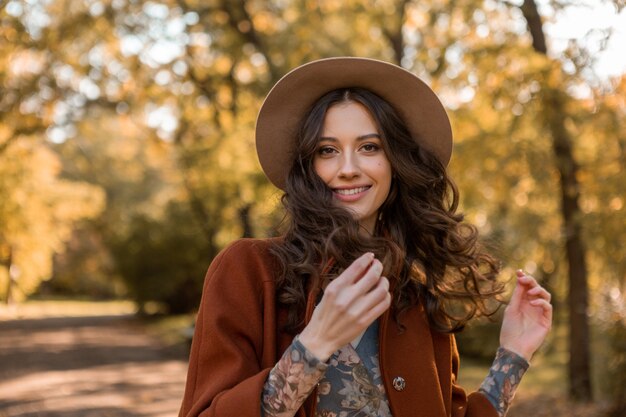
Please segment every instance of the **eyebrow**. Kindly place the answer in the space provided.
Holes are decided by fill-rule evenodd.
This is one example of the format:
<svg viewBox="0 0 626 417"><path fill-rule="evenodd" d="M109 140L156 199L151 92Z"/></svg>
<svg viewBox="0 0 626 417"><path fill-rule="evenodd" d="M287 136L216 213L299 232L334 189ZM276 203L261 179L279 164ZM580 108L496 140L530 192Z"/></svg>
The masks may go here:
<svg viewBox="0 0 626 417"><path fill-rule="evenodd" d="M377 133L371 133L363 135L362 135L355 138L359 141L360 141L368 139L375 138L381 139L381 136ZM339 140L335 137L331 137L323 136L318 139L321 141L325 140L329 141L336 142Z"/></svg>

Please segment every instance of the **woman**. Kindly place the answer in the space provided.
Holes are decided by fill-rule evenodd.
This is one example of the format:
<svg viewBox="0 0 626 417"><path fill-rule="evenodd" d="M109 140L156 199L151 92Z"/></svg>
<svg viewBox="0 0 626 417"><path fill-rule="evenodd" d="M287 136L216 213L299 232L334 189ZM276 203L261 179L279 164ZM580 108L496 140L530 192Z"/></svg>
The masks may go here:
<svg viewBox="0 0 626 417"><path fill-rule="evenodd" d="M476 314L490 314L495 299L504 290L496 280L497 264L477 243L476 230L457 212L458 192L444 170L451 156L452 138L448 117L435 94L416 76L392 64L364 58L330 58L303 65L283 77L268 94L257 119L257 151L266 176L285 193L282 199L288 215L286 234L279 238L238 240L219 254L208 270L197 322L181 416L375 416L476 417L503 416L533 353L541 345L551 325L550 295L531 277L518 270L516 287L504 315L498 352L489 373L478 392L467 395L456 383L459 361L453 334Z"/></svg>

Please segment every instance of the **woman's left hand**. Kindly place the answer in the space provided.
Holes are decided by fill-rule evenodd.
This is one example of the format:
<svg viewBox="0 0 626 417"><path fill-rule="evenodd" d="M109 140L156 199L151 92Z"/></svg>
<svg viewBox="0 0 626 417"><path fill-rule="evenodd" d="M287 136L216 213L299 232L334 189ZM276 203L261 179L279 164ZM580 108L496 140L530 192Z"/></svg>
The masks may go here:
<svg viewBox="0 0 626 417"><path fill-rule="evenodd" d="M500 346L520 355L529 361L536 350L541 346L551 327L552 321L552 307L550 303L551 296L544 288L540 286L534 278L519 270L517 274L517 282L510 301L505 310L500 336Z"/></svg>

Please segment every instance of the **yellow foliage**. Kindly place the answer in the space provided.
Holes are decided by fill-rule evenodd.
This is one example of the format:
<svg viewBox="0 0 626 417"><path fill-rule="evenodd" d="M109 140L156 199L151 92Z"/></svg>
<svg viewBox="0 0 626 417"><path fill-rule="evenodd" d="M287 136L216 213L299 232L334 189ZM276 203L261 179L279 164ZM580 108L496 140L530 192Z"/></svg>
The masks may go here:
<svg viewBox="0 0 626 417"><path fill-rule="evenodd" d="M37 288L41 281L50 277L52 265L52 255L63 249L63 243L69 238L74 222L97 215L103 210L105 197L101 189L90 184L59 179L61 166L58 156L43 143L28 141L20 141L1 155L0 168L0 215L4 222L0 223L0 244L4 252L10 251L12 255L12 265L6 265L6 256L0 270L2 279L8 279L8 267L12 267L15 277L15 285L19 291L13 293L13 297L17 299L24 298ZM0 283L0 298L5 298L7 286Z"/></svg>
<svg viewBox="0 0 626 417"><path fill-rule="evenodd" d="M225 6L205 14L199 10L219 4L213 1L161 2L176 19L180 13L198 11L199 20L183 29L181 58L155 68L145 64L149 43L134 57L120 54L119 21L137 21L136 35L151 38L159 29L148 24L142 2L126 2L116 19L94 16L72 21L87 7L81 2L64 15L61 11L73 1L48 1L52 22L41 48L31 50L20 26L3 25L0 60L3 88L11 88L31 76L42 84L54 79L63 86L31 113L20 112L28 103L18 102L0 125L0 146L18 128L47 127L55 121L58 101L72 101L71 94L63 95L87 74L103 93L102 103L123 101L127 109L101 118L98 102L82 109L78 138L72 138L63 148L73 152L63 160L92 183L104 184L117 201L102 214L122 234L131 214L139 212L158 218L169 201L198 198L209 219L198 225L212 232L218 246L239 235L241 228L238 209L251 203L257 234L269 234L280 216L277 190L264 180L254 151L254 121L260 104L272 81L294 66L321 56L352 54L395 60L390 35L402 33L403 65L420 75L440 94L449 110L456 139L451 171L461 190L463 208L487 236L498 242L506 260L564 278L559 181L554 165L552 143L540 99L547 90L563 92L565 101L565 127L572 136L576 159L580 164L581 207L589 251L591 279L597 284L605 274L624 280L626 269L625 249L617 243L624 240L624 161L626 106L626 77L618 78L601 91L579 75L563 72L561 60L533 52L523 18L517 9L498 2L432 0L408 2L401 22L403 1L383 0L369 1L355 0L243 1L250 23L237 7L239 2L220 2ZM14 242L19 231L30 250L15 254L37 260L39 273L24 265L22 275L45 276L47 254L60 250L74 220L97 215L105 198L87 184L59 179L59 161L36 134L0 156L0 230ZM170 142L159 140L142 119L146 108L166 105L173 110L179 126ZM27 91L10 90L3 98L38 95L37 82ZM89 55L97 44L102 50L103 67L90 63ZM587 88L591 95L583 100L567 94L572 86ZM160 70L171 73L172 81L164 85L153 82ZM118 93L104 96L110 81L120 86ZM59 78L60 69L71 69L73 75L63 83ZM44 54L49 66L30 73ZM50 236L44 247L36 235ZM72 22L61 35L61 22Z"/></svg>

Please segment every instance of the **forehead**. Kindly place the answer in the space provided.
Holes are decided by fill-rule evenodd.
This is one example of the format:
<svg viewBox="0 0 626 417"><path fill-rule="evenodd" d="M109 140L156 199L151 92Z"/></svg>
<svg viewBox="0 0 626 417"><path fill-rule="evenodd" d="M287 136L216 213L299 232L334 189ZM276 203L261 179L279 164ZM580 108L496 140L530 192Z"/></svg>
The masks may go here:
<svg viewBox="0 0 626 417"><path fill-rule="evenodd" d="M378 129L377 124L373 116L365 106L357 102L352 101L348 101L335 104L329 107L324 117L322 128L322 136L336 134L353 132L378 133Z"/></svg>

